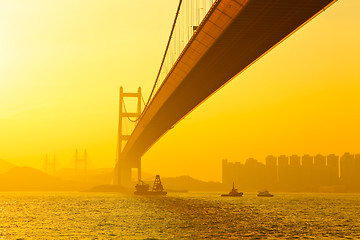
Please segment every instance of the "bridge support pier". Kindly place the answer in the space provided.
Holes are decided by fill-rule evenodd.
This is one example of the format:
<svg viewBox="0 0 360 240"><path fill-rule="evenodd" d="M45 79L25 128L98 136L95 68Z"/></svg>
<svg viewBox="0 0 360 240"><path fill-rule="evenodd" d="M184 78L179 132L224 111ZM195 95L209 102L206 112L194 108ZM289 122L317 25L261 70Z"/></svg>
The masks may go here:
<svg viewBox="0 0 360 240"><path fill-rule="evenodd" d="M115 170L115 184L124 186L128 187L132 186L131 179L132 168L138 168L138 180L141 180L141 158L137 159L131 158L125 158L122 154L123 146L123 142L125 142L129 139L130 135L127 135L123 130L123 124L124 118L134 118L136 119L140 117L141 113L141 102L142 98L141 87L139 87L136 93L123 93L123 87L120 87L119 110L118 138L117 155L117 160ZM131 113L127 112L124 103L124 98L127 97L137 98L137 108L136 112Z"/></svg>
<svg viewBox="0 0 360 240"><path fill-rule="evenodd" d="M120 158L117 163L116 166L115 179L116 177L116 185L119 185L127 187L133 187L134 183L132 177L132 171L133 169L137 169L137 177L138 179L134 181L138 181L141 180L141 159L122 159Z"/></svg>
<svg viewBox="0 0 360 240"><path fill-rule="evenodd" d="M129 187L130 187L131 183L131 168L129 167L123 166L119 166L117 170L118 172L118 185ZM121 165L120 163L119 165Z"/></svg>
<svg viewBox="0 0 360 240"><path fill-rule="evenodd" d="M138 173L138 181L141 181L141 159L139 160Z"/></svg>

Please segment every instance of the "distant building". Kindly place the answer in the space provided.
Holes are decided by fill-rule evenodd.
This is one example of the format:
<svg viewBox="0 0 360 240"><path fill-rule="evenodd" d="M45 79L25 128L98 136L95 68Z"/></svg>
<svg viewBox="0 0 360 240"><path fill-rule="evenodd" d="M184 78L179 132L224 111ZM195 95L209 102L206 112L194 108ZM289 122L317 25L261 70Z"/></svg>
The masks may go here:
<svg viewBox="0 0 360 240"><path fill-rule="evenodd" d="M354 155L353 155L348 152L346 152L342 157L341 155L340 164L340 179L342 184L348 187L350 187L351 186L353 181L354 167L354 162L355 160Z"/></svg>
<svg viewBox="0 0 360 240"><path fill-rule="evenodd" d="M339 156L332 154L331 154L327 156L327 184L330 185L335 185L339 184Z"/></svg>
<svg viewBox="0 0 360 240"><path fill-rule="evenodd" d="M302 166L301 164L303 179L303 184L305 189L308 190L314 191L313 186L315 179L314 161L313 156L311 156L308 154L302 156Z"/></svg>
<svg viewBox="0 0 360 240"><path fill-rule="evenodd" d="M228 188L231 187L233 183L237 186L243 186L244 182L244 165L239 162L228 162L228 160L227 159L223 159L222 164L222 184Z"/></svg>
<svg viewBox="0 0 360 240"><path fill-rule="evenodd" d="M278 158L278 173L279 185L281 189L285 190L289 190L289 170L288 157L284 155L280 155Z"/></svg>
<svg viewBox="0 0 360 240"><path fill-rule="evenodd" d="M271 155L270 155L268 156L267 156L265 160L266 164L266 166L277 166L277 158L275 156Z"/></svg>
<svg viewBox="0 0 360 240"><path fill-rule="evenodd" d="M268 189L280 191L309 191L313 192L322 191L343 191L360 192L360 154L355 154L345 153L339 160L339 155L331 154L327 156L318 154L313 157L307 154L301 157L297 155L292 155L288 157L284 155L277 157L270 155L265 158L265 165L253 158L247 159L244 165L239 162L230 162L226 159L222 160L222 183L228 188L234 182L237 188L243 191L257 191L261 189Z"/></svg>
<svg viewBox="0 0 360 240"><path fill-rule="evenodd" d="M326 174L326 156L320 155L322 154L318 154L314 156L314 178L314 186L318 187L325 186L327 181L325 180L327 179Z"/></svg>
<svg viewBox="0 0 360 240"><path fill-rule="evenodd" d="M272 188L276 187L278 183L278 173L277 158L274 156L271 155L267 156L265 160L266 164L265 170L266 172L266 181L269 189Z"/></svg>
<svg viewBox="0 0 360 240"><path fill-rule="evenodd" d="M266 183L265 178L266 178L265 171L265 165L259 162L255 159L254 158L250 158L248 159L247 159L244 165L244 176L246 176L245 183L245 185L252 189L256 191L265 187Z"/></svg>
<svg viewBox="0 0 360 240"><path fill-rule="evenodd" d="M300 167L300 156L296 155L292 155L291 157L290 155L290 166L299 167Z"/></svg>
<svg viewBox="0 0 360 240"><path fill-rule="evenodd" d="M300 160L300 156L296 155L291 155L289 159L290 164L289 165L289 183L291 187L292 191L296 191L300 190L300 185L302 185L302 178Z"/></svg>
<svg viewBox="0 0 360 240"><path fill-rule="evenodd" d="M313 159L313 157L307 154L305 155L303 155L302 160L302 167L305 167L312 168L314 164Z"/></svg>
<svg viewBox="0 0 360 240"><path fill-rule="evenodd" d="M244 181L244 165L239 162L235 162L234 169L235 173L234 180L235 180L234 182L238 187L239 185L239 187L243 185Z"/></svg>
<svg viewBox="0 0 360 240"><path fill-rule="evenodd" d="M360 190L360 154L356 154L354 157L354 177L353 181L354 189L355 190L359 192Z"/></svg>
<svg viewBox="0 0 360 240"><path fill-rule="evenodd" d="M353 191L360 191L360 154L358 154L354 155L347 152L342 157L341 155L340 164L340 183L348 188L348 190Z"/></svg>
<svg viewBox="0 0 360 240"><path fill-rule="evenodd" d="M254 191L258 191L258 190L268 186L267 184L266 177L265 165L252 158L246 160L245 164L241 164L240 162L228 162L225 158L222 162L222 174L223 172L222 181L224 186L231 187L234 181L237 188L243 190Z"/></svg>
<svg viewBox="0 0 360 240"><path fill-rule="evenodd" d="M227 159L223 159L222 162L222 183L226 185L228 185L232 183L235 179L234 180L235 173L234 166L236 165L233 163L229 163Z"/></svg>
<svg viewBox="0 0 360 240"><path fill-rule="evenodd" d="M318 155L315 155L314 160L314 165L315 167L324 168L326 167L326 157L320 154L316 154Z"/></svg>

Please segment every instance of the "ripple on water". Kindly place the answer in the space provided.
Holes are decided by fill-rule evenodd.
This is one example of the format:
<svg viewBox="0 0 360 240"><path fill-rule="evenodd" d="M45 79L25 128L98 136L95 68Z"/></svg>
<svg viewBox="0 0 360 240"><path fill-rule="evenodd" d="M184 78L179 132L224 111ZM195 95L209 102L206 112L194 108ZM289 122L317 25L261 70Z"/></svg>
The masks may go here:
<svg viewBox="0 0 360 240"><path fill-rule="evenodd" d="M292 238L309 239L360 238L360 194L278 194L272 199L257 198L255 194L246 194L241 198L221 198L218 194L195 193L170 194L166 197L149 197L126 195L110 194L70 193L0 193L0 238L11 239L151 239L236 239L240 238L265 239Z"/></svg>

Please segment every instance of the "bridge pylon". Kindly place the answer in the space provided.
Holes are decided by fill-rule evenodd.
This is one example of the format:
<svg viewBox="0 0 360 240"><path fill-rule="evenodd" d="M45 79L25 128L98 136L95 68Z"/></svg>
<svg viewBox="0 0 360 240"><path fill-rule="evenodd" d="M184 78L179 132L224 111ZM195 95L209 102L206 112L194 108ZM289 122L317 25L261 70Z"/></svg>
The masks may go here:
<svg viewBox="0 0 360 240"><path fill-rule="evenodd" d="M85 148L84 154L84 158L79 158L78 151L78 149L76 149L75 154L75 173L77 174L79 170L79 165L82 161L83 163L83 173L86 174L87 170L87 162L88 164L87 157L87 151Z"/></svg>
<svg viewBox="0 0 360 240"><path fill-rule="evenodd" d="M125 159L122 154L123 150L123 146L125 146L125 142L129 139L130 135L128 135L123 131L124 123L124 118L129 118L127 119L133 118L138 119L141 115L141 102L142 98L141 87L139 87L137 93L124 93L123 88L124 87L120 87L119 108L118 138L117 143L118 143L117 150L117 156L115 170L115 184L125 186L131 186L131 176L132 168L138 168L138 179L141 180L141 159ZM136 112L127 112L124 101L124 98L137 98L137 105Z"/></svg>
<svg viewBox="0 0 360 240"><path fill-rule="evenodd" d="M54 175L55 175L56 160L56 156L54 154L53 159L53 160L51 163L48 159L48 155L46 155L44 165L44 171L49 174L50 173ZM49 168L50 167L52 168Z"/></svg>

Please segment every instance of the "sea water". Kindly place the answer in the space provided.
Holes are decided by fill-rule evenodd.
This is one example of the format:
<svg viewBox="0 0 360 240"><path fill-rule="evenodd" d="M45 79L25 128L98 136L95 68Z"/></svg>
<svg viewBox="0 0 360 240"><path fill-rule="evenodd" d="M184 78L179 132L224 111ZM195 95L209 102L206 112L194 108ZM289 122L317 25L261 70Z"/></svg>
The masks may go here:
<svg viewBox="0 0 360 240"><path fill-rule="evenodd" d="M226 197L220 197L220 193L168 193L167 197L151 196L137 196L129 194L94 193L0 193L0 239L240 239L244 238L255 239L278 239L283 238L296 239L353 239L360 238L360 194L295 194L275 193L274 198L258 198L255 193L244 193L243 197L234 198Z"/></svg>

